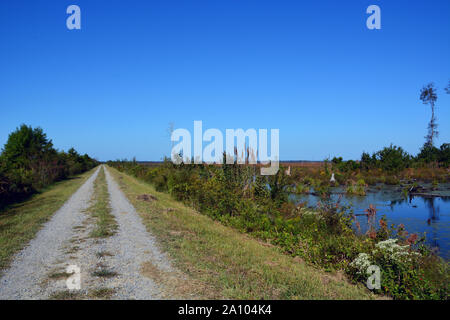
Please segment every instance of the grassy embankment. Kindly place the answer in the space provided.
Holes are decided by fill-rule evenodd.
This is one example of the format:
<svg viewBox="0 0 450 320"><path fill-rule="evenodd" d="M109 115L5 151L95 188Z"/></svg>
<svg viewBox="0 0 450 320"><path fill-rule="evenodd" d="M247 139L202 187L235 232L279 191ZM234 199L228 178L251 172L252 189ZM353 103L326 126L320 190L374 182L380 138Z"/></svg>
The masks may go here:
<svg viewBox="0 0 450 320"><path fill-rule="evenodd" d="M246 299L368 299L376 297L362 286L350 284L345 277L338 274L327 273L310 266L298 258L294 258L284 254L276 247L256 240L231 228L225 226L172 199L168 194L158 192L150 185L120 172L115 169L107 167L119 184L122 190L138 211L149 231L156 235L163 248L172 258L179 269L190 276L193 290L201 290L200 295L205 298ZM138 200L137 195L150 194L156 196L158 200L148 202ZM195 286L200 283L205 285Z"/></svg>
<svg viewBox="0 0 450 320"><path fill-rule="evenodd" d="M47 222L51 217L69 198L94 172L95 168L82 174L69 179L55 183L43 190L38 194L36 194L26 201L9 206L0 212L0 272L9 266L12 256L26 245L36 234L45 222Z"/></svg>

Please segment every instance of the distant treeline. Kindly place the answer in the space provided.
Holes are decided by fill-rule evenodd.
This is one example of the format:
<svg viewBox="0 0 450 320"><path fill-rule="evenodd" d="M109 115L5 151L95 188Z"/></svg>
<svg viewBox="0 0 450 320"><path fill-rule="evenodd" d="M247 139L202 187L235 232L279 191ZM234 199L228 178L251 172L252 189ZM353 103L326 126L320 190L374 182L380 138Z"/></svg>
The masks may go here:
<svg viewBox="0 0 450 320"><path fill-rule="evenodd" d="M330 193L331 187L346 186L346 193L355 194L362 196L366 194L365 188L369 185L373 186L377 184L399 185L404 184L408 191L416 183L420 182L433 183L433 189L437 188L439 183L450 182L450 173L448 169L450 165L450 143L444 143L438 148L425 143L418 154L414 156L406 152L402 147L391 145L371 154L363 152L359 161L350 160L344 161L341 156L330 159L325 159L320 165L312 166L292 166L291 176L296 186L296 193L310 193L313 189L314 193L325 195ZM333 175L335 181L330 181Z"/></svg>
<svg viewBox="0 0 450 320"><path fill-rule="evenodd" d="M283 160L279 162L287 166L320 167L325 163L331 162L334 165L341 171L350 171L359 169L363 170L378 169L382 169L389 172L402 170L408 168L436 167L445 168L450 167L450 143L444 143L438 148L426 142L416 156L407 153L402 147L391 145L371 154L363 151L360 160L352 160L344 161L342 157L335 157L331 160L327 159L323 161L295 160ZM150 166L160 165L164 163L163 161L139 161L133 160L138 164Z"/></svg>
<svg viewBox="0 0 450 320"><path fill-rule="evenodd" d="M341 171L349 171L359 169L364 170L377 169L381 169L388 172L393 172L400 171L407 168L436 167L443 167L445 168L450 166L450 143L444 143L438 148L432 145L425 143L418 154L415 156L409 154L401 147L393 145L386 147L381 150L370 155L369 153L363 152L359 162L351 160L347 161L343 161L342 157L335 157L330 161Z"/></svg>
<svg viewBox="0 0 450 320"><path fill-rule="evenodd" d="M4 206L24 199L32 194L56 181L62 180L95 167L99 163L94 159L90 158L87 154L83 155L78 154L76 150L72 148L66 152L56 150L53 145L41 128L33 128L30 126L22 125L10 134L6 143L0 155L0 209Z"/></svg>

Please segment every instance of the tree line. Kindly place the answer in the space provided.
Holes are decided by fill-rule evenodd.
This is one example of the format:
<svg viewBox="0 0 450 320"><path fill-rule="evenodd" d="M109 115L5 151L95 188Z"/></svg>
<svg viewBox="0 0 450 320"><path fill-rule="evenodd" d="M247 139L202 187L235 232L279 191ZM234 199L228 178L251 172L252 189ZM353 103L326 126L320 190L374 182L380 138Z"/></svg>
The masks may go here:
<svg viewBox="0 0 450 320"><path fill-rule="evenodd" d="M53 146L52 140L48 139L42 128L33 128L23 124L9 135L8 139L1 152L0 157L0 208L12 203L22 200L37 192L43 188L55 182L86 171L96 166L98 162L87 154L81 155L73 147L66 152L57 150Z"/></svg>
<svg viewBox="0 0 450 320"><path fill-rule="evenodd" d="M438 148L426 142L418 154L415 156L408 153L400 146L391 145L371 154L364 152L362 153L360 161L358 162L351 160L347 161L343 161L342 157L335 157L330 161L338 170L345 172L359 169L362 170L381 169L387 172L398 172L407 168L419 168L432 166L446 168L450 166L450 143L444 143Z"/></svg>
<svg viewBox="0 0 450 320"><path fill-rule="evenodd" d="M353 160L343 161L342 157L334 157L331 162L335 166L341 171L349 171L359 169L363 170L378 169L382 169L388 172L400 171L406 168L415 168L427 166L442 167L446 168L450 166L450 143L443 143L439 148L434 145L436 138L439 136L436 112L436 104L438 97L438 91L434 83L431 82L424 86L420 91L419 99L426 105L429 105L431 110L431 118L428 124L428 131L425 137L425 142L420 151L416 156L407 153L405 150L398 146L391 145L371 154L363 152L359 163ZM443 90L450 95L450 79L448 84Z"/></svg>

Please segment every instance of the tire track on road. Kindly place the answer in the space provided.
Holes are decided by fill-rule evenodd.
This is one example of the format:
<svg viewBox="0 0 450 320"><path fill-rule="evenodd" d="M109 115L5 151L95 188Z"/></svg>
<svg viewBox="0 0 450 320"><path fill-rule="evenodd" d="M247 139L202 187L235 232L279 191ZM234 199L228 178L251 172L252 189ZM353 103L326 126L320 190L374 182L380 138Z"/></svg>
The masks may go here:
<svg viewBox="0 0 450 320"><path fill-rule="evenodd" d="M105 246L107 251L113 253L113 256L109 257L109 264L118 275L110 281L117 292L111 297L114 299L150 299L173 298L165 293L164 287L149 277L143 275L143 269L146 264L150 264L160 272L169 275L175 273L167 256L159 250L156 243L156 239L148 232L143 224L139 215L123 193L106 168L105 167L106 178L111 201L112 214L115 218L119 226L117 233L109 238Z"/></svg>

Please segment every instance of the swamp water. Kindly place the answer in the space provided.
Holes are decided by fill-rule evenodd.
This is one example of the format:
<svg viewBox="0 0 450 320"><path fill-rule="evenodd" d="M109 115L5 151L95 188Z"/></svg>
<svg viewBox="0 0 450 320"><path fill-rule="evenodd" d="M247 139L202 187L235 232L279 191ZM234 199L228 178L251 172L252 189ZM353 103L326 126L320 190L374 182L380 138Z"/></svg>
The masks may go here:
<svg viewBox="0 0 450 320"><path fill-rule="evenodd" d="M337 201L341 195L341 205L352 205L355 214L364 214L364 210L368 208L370 204L374 205L377 209L376 220L376 227L380 218L385 215L389 226L403 224L409 233L417 233L419 236L426 235L426 243L437 250L438 254L446 260L450 260L450 184L447 183L439 185L438 190L429 192L440 196L436 197L418 196L405 198L402 192L402 188L397 186L380 185L367 188L367 196L356 196L343 194L346 190L340 187L332 188L331 200ZM297 203L306 202L307 207L315 207L321 198L308 194L292 194L290 198ZM367 217L363 215L356 217L361 227L361 232L366 232L368 228Z"/></svg>

